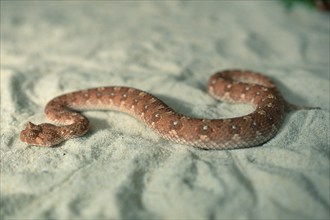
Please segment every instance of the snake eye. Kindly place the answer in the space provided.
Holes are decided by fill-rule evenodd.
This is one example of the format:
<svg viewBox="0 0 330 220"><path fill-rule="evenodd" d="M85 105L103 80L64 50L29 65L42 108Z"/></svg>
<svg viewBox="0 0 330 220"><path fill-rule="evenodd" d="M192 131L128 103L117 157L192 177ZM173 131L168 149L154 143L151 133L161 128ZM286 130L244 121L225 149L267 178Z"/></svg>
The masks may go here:
<svg viewBox="0 0 330 220"><path fill-rule="evenodd" d="M34 130L32 130L28 133L28 137L32 139L36 138L38 136L38 132Z"/></svg>

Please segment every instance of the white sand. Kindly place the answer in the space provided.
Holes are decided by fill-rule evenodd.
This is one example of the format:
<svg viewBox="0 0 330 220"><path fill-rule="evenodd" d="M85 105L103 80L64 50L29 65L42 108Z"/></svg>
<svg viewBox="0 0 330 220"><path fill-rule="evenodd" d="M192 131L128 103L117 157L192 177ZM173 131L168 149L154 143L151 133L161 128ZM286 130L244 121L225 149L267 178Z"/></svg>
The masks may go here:
<svg viewBox="0 0 330 220"><path fill-rule="evenodd" d="M1 2L1 182L0 219L23 218L28 219L57 218L159 218L211 219L228 218L329 218L329 52L329 16L299 7L290 12L285 10L280 3L272 1L198 2L77 2L57 3L49 1L43 4L39 2ZM323 110L299 111L289 113L276 137L260 147L227 151L205 151L169 142L160 138L135 119L119 112L86 112L94 128L84 137L70 140L55 148L26 147L19 139L19 133L27 121L44 122L43 108L50 99L62 93L92 87L114 85L132 86L155 94L179 111L193 116L213 118L243 115L250 111L249 106L218 103L205 93L208 78L213 72L228 68L241 68L257 70L272 77L288 100L299 105L318 106Z"/></svg>

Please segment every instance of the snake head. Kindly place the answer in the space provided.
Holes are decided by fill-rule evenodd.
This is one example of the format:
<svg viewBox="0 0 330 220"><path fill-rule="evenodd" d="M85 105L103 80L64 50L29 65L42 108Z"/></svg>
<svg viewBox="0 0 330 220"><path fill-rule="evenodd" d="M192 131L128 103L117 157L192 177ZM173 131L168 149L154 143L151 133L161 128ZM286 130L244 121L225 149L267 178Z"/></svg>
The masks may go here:
<svg viewBox="0 0 330 220"><path fill-rule="evenodd" d="M48 123L37 125L30 122L28 122L25 129L21 131L20 136L21 141L29 145L43 146L45 147L49 146L54 145L54 140L58 140L59 139L59 135L56 131L56 126Z"/></svg>

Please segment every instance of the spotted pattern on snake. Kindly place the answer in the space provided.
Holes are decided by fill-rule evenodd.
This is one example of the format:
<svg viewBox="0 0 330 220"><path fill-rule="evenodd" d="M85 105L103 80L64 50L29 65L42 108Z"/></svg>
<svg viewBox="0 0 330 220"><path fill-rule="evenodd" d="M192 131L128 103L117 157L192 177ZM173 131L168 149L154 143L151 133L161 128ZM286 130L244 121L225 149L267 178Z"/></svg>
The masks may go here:
<svg viewBox="0 0 330 220"><path fill-rule="evenodd" d="M242 103L251 104L254 108L253 112L241 117L218 119L204 119L188 117L175 111L158 98L146 92L130 87L103 87L73 92L59 96L51 100L45 107L45 114L49 120L63 125L59 126L47 123L36 125L29 122L20 135L20 140L29 145L44 146L48 147L56 145L68 139L84 135L90 129L89 120L77 111L92 110L115 110L127 113L141 121L164 138L177 143L205 149L227 149L251 147L259 145L267 141L276 135L282 122L285 111L294 106L286 102L272 81L267 77L256 72L239 70L228 70L215 73L209 78L208 88L210 95L219 100L234 103Z"/></svg>

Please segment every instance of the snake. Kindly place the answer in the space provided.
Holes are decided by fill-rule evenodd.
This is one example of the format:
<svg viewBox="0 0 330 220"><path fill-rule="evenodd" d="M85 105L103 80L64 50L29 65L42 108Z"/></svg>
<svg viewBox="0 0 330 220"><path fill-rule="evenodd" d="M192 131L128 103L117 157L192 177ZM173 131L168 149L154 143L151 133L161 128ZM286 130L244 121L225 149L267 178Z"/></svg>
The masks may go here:
<svg viewBox="0 0 330 220"><path fill-rule="evenodd" d="M61 95L49 101L46 105L44 111L47 118L56 124L47 123L35 124L29 121L20 134L20 140L28 145L47 147L52 147L72 138L83 136L88 132L90 125L88 118L81 114L82 111L93 110L112 110L127 113L140 121L164 138L179 144L205 149L226 149L245 148L258 146L270 140L277 134L283 121L285 112L297 106L291 104L286 101L270 78L260 73L248 70L231 69L217 72L210 77L208 83L208 91L211 96L220 101L232 103L242 103L252 105L253 109L251 113L238 117L209 119L192 117L179 113L152 94L132 87L119 86L101 87L81 90Z"/></svg>

